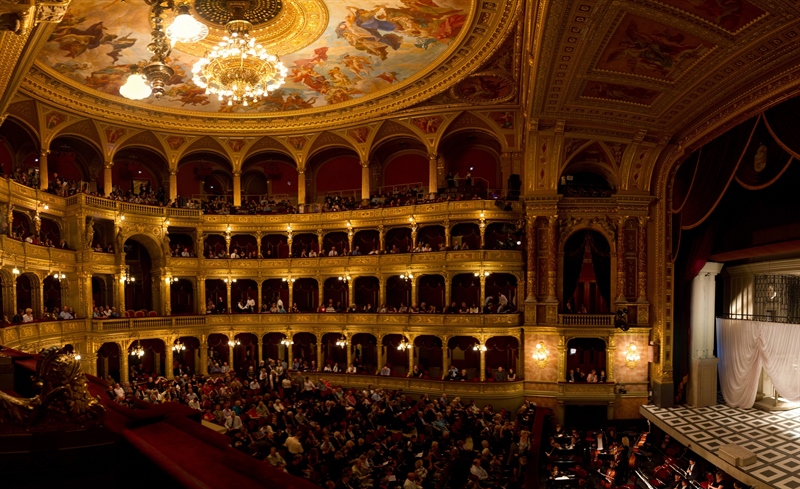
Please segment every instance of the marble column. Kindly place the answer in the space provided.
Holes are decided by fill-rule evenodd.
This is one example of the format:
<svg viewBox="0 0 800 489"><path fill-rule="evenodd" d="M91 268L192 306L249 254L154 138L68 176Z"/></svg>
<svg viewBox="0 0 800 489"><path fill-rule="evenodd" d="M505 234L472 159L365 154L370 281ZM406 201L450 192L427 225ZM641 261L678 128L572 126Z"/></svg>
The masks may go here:
<svg viewBox="0 0 800 489"><path fill-rule="evenodd" d="M716 404L717 388L717 365L719 360L714 355L715 333L715 276L720 273L723 263L707 262L692 282L691 299L690 344L691 351L690 374L687 402L696 407L702 407Z"/></svg>
<svg viewBox="0 0 800 489"><path fill-rule="evenodd" d="M558 221L558 217L554 215L548 217L548 261L547 284L547 302L557 302L557 294L556 287L557 283L558 251L558 235L557 231Z"/></svg>
<svg viewBox="0 0 800 489"><path fill-rule="evenodd" d="M104 177L103 190L106 197L110 196L113 189L112 169L114 162L112 161L107 161L104 165Z"/></svg>
<svg viewBox="0 0 800 489"><path fill-rule="evenodd" d="M241 206L241 171L233 171L233 206Z"/></svg>
<svg viewBox="0 0 800 489"><path fill-rule="evenodd" d="M438 159L438 155L432 153L428 155L429 161L429 194L438 194L438 178L437 169Z"/></svg>
<svg viewBox="0 0 800 489"><path fill-rule="evenodd" d="M177 186L177 170L169 170L169 200L176 200L178 195Z"/></svg>
<svg viewBox="0 0 800 489"><path fill-rule="evenodd" d="M639 217L638 222L637 257L637 277L638 281L637 288L637 302L647 302L647 222L649 218L645 217Z"/></svg>
<svg viewBox="0 0 800 489"><path fill-rule="evenodd" d="M168 379L173 378L174 358L175 353L172 349L173 343L172 339L168 337L161 339L164 343L165 347L165 372L164 376Z"/></svg>

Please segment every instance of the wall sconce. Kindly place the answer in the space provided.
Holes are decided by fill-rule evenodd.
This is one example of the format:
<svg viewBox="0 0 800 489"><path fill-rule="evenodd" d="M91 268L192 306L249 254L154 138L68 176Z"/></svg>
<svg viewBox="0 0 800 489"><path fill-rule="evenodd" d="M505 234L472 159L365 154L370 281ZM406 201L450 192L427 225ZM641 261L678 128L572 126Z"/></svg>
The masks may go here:
<svg viewBox="0 0 800 489"><path fill-rule="evenodd" d="M483 272L475 272L474 275L476 277L480 277L482 274L484 277L488 277L491 273L492 272L485 271Z"/></svg>
<svg viewBox="0 0 800 489"><path fill-rule="evenodd" d="M281 340L280 344L287 347L294 344L293 340L286 338L285 338Z"/></svg>
<svg viewBox="0 0 800 489"><path fill-rule="evenodd" d="M290 275L290 276L282 278L283 283L284 282L293 283L297 280L294 278Z"/></svg>
<svg viewBox="0 0 800 489"><path fill-rule="evenodd" d="M12 270L12 274L16 276L20 275L21 272L20 271L17 267L16 264Z"/></svg>
<svg viewBox="0 0 800 489"><path fill-rule="evenodd" d="M340 335L342 336L336 341L336 346L342 348L343 348L349 343L344 335Z"/></svg>
<svg viewBox="0 0 800 489"><path fill-rule="evenodd" d="M402 280L409 281L413 279L413 275L411 272L407 272L404 274L402 274L398 277Z"/></svg>
<svg viewBox="0 0 800 489"><path fill-rule="evenodd" d="M233 347L241 345L240 341L237 337L237 339L234 340L234 339L229 340L228 343L229 347Z"/></svg>
<svg viewBox="0 0 800 489"><path fill-rule="evenodd" d="M173 277L166 277L165 279L165 283L168 285L170 285L177 282L178 280L177 278Z"/></svg>
<svg viewBox="0 0 800 489"><path fill-rule="evenodd" d="M541 370L545 367L548 361L549 357L549 352L544 345L540 341L535 345L535 349L532 356L534 362Z"/></svg>
<svg viewBox="0 0 800 489"><path fill-rule="evenodd" d="M186 350L186 345L180 342L178 338L172 348L173 352L179 353Z"/></svg>
<svg viewBox="0 0 800 489"><path fill-rule="evenodd" d="M402 351L409 350L414 346L410 343L406 341L405 337L404 336L401 342L397 347L397 350Z"/></svg>
<svg viewBox="0 0 800 489"><path fill-rule="evenodd" d="M628 347L625 354L625 364L627 368L633 369L637 366L641 358L639 353L635 344L631 343Z"/></svg>
<svg viewBox="0 0 800 489"><path fill-rule="evenodd" d="M348 284L351 280L351 276L345 272L346 273L342 276L340 276L339 275L338 280L343 282L344 284Z"/></svg>
<svg viewBox="0 0 800 489"><path fill-rule="evenodd" d="M234 279L224 278L223 280L226 284L230 282L231 283L236 283L237 281L237 279L233 278Z"/></svg>
<svg viewBox="0 0 800 489"><path fill-rule="evenodd" d="M473 346L473 351L479 351L483 352L487 351L487 348L485 344L477 344Z"/></svg>

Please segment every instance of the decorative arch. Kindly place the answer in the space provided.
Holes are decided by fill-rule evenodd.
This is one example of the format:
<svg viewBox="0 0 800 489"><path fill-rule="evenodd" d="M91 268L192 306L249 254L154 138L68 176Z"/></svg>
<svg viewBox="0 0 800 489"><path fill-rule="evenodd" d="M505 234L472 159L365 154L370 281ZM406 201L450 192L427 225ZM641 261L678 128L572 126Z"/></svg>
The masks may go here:
<svg viewBox="0 0 800 489"><path fill-rule="evenodd" d="M115 154L129 147L135 146L138 147L144 147L159 152L165 160L169 160L166 156L167 152L161 141L152 131L147 130L134 133L122 139L115 151Z"/></svg>
<svg viewBox="0 0 800 489"><path fill-rule="evenodd" d="M224 159L233 167L230 155L220 143L214 138L210 136L205 136L187 145L185 149L178 154L178 161L182 160L193 153L203 151L216 154Z"/></svg>
<svg viewBox="0 0 800 489"><path fill-rule="evenodd" d="M500 145L502 151L507 150L506 141L502 134L497 130L496 125L489 119L481 114L469 111L465 111L453 118L445 121L439 131L439 136L436 141L437 148L441 141L459 132L472 131L481 132L494 138Z"/></svg>
<svg viewBox="0 0 800 489"><path fill-rule="evenodd" d="M165 252L162 246L161 230L159 226L154 226L149 232L144 228L148 225L138 225L136 229L127 230L124 224L121 229L121 243L119 243L120 237L118 235L118 249L124 250L124 243L129 240L135 241L145 248L150 256L152 263L154 269L161 266Z"/></svg>
<svg viewBox="0 0 800 489"><path fill-rule="evenodd" d="M295 156L290 147L289 147L281 141L269 136L263 136L249 147L243 158L244 163L250 158L262 152L278 152L290 157L294 160Z"/></svg>
<svg viewBox="0 0 800 489"><path fill-rule="evenodd" d="M83 119L71 124L56 132L51 139L51 142L60 137L70 136L83 139L94 146L98 150L99 154L103 155L103 143L95 125L90 119Z"/></svg>
<svg viewBox="0 0 800 489"><path fill-rule="evenodd" d="M407 137L416 140L428 149L429 145L422 136L420 138L420 133L414 130L409 126L401 122L390 120L385 120L378 129L373 139L370 151L379 146L385 141L390 139Z"/></svg>
<svg viewBox="0 0 800 489"><path fill-rule="evenodd" d="M616 159L607 146L600 141L593 140L585 143L577 150L570 155L561 166L558 177L559 178L569 172L579 172L597 174L602 177L613 190L619 188L619 177L617 170Z"/></svg>
<svg viewBox="0 0 800 489"><path fill-rule="evenodd" d="M315 138L308 150L308 154L307 161L310 161L318 153L329 148L344 148L354 151L358 156L358 149L348 140L330 131L324 131Z"/></svg>

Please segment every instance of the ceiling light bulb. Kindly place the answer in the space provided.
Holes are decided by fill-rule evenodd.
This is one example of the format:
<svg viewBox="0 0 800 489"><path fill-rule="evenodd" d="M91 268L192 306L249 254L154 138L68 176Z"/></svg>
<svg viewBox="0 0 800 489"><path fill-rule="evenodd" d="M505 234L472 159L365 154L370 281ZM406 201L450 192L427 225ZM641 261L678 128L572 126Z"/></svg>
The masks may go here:
<svg viewBox="0 0 800 489"><path fill-rule="evenodd" d="M199 41L203 39L208 35L209 31L207 27L192 17L188 10L188 6L184 5L179 7L179 13L175 18L173 22L166 30L166 34L170 39L173 45L178 42L189 43Z"/></svg>
<svg viewBox="0 0 800 489"><path fill-rule="evenodd" d="M150 96L152 92L151 88L148 84L144 75L138 73L134 73L129 75L124 85L121 86L119 90L120 94L126 98L133 100L141 100Z"/></svg>

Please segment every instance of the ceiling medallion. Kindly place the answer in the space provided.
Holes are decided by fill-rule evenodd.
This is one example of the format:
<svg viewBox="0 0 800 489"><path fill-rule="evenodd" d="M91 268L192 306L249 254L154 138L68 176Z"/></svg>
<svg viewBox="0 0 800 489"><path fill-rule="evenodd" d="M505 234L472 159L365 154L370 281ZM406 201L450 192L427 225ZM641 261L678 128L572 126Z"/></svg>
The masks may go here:
<svg viewBox="0 0 800 489"><path fill-rule="evenodd" d="M199 18L200 22L208 22L223 27L233 19L233 13L229 7L227 0L195 0L194 5L194 10ZM250 22L255 28L274 19L281 13L283 6L282 0L253 0L249 2L249 6L243 13L244 19Z"/></svg>

